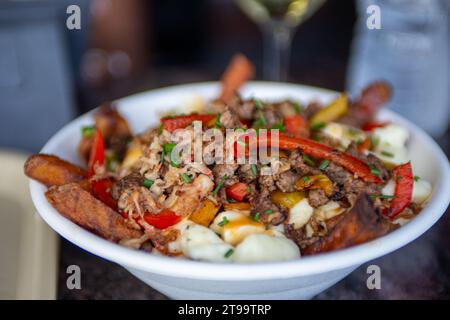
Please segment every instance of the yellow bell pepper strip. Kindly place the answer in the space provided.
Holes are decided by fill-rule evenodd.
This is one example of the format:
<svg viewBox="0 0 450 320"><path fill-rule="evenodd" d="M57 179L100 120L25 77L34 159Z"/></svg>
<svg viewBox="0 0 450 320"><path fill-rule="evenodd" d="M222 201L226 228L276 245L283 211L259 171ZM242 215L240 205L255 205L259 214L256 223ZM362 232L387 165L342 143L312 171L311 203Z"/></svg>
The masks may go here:
<svg viewBox="0 0 450 320"><path fill-rule="evenodd" d="M289 209L293 207L299 202L305 198L305 194L302 192L282 192L278 190L272 192L271 196L272 202L278 205L280 205Z"/></svg>
<svg viewBox="0 0 450 320"><path fill-rule="evenodd" d="M251 210L251 206L250 203L246 202L237 202L233 203L228 203L224 204L224 207L226 211L249 211Z"/></svg>
<svg viewBox="0 0 450 320"><path fill-rule="evenodd" d="M333 183L327 176L320 174L319 175L305 176L296 181L295 188L301 191L305 190L318 189L322 189L325 193L327 196L331 196L333 193Z"/></svg>
<svg viewBox="0 0 450 320"><path fill-rule="evenodd" d="M194 222L201 225L208 227L211 223L215 217L220 208L220 205L217 205L213 202L207 199L203 202L203 203L201 208L192 213L189 219Z"/></svg>
<svg viewBox="0 0 450 320"><path fill-rule="evenodd" d="M339 97L326 107L320 110L312 116L310 122L312 126L323 123L327 123L335 120L342 116L348 112L348 97L346 93L342 93Z"/></svg>
<svg viewBox="0 0 450 320"><path fill-rule="evenodd" d="M382 182L381 178L371 172L370 167L365 163L359 159L345 152L340 151L327 145L317 142L313 140L299 137L290 137L283 134L279 134L279 144L272 147L288 150L293 150L299 148L306 154L312 157L331 161L342 167L348 171L353 173L362 179L367 182L381 183ZM263 145L271 146L271 136L267 134L267 137L258 137L259 146L265 146Z"/></svg>
<svg viewBox="0 0 450 320"><path fill-rule="evenodd" d="M143 148L139 140L135 138L131 143L128 149L127 148L126 154L123 161L122 160L121 168L124 169L128 169L132 167L137 161L140 157L144 155L143 150Z"/></svg>

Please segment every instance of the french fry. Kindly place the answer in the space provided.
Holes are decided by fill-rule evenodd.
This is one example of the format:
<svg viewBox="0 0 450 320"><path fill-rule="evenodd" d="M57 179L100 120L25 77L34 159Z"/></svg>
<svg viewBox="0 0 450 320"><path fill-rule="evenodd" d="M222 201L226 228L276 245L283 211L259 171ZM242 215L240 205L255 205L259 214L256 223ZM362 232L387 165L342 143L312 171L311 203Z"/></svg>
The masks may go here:
<svg viewBox="0 0 450 320"><path fill-rule="evenodd" d="M79 182L84 179L86 179L87 174L85 170L66 161L61 159L56 156L44 154L37 154L30 156L24 165L24 171L27 176L44 184L49 187L62 185L74 182Z"/></svg>
<svg viewBox="0 0 450 320"><path fill-rule="evenodd" d="M308 246L302 252L303 255L308 255L331 251L345 248L369 241L382 236L387 233L396 228L396 227L383 218L373 204L370 198L366 194L361 194L350 211L336 217L338 219L329 234Z"/></svg>
<svg viewBox="0 0 450 320"><path fill-rule="evenodd" d="M79 184L75 183L65 185L52 187L46 192L46 196L51 205L63 215L75 223L93 232L106 239L116 242L125 239L132 239L142 237L142 231L134 229L128 226L124 218L88 192L83 189Z"/></svg>
<svg viewBox="0 0 450 320"><path fill-rule="evenodd" d="M221 80L222 84L222 91L219 99L227 103L229 100L241 86L243 84L247 81L254 77L255 73L255 69L252 63L242 54L235 54L230 63L224 73Z"/></svg>

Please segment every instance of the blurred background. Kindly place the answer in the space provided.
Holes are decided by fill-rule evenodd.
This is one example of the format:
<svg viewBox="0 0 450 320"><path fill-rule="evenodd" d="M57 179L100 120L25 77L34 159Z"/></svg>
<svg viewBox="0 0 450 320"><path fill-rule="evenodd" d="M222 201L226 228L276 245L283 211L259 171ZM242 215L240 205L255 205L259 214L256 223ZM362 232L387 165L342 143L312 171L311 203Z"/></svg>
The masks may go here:
<svg viewBox="0 0 450 320"><path fill-rule="evenodd" d="M2 0L0 6L0 145L28 150L37 151L58 128L75 116L109 100L152 88L195 81L217 80L233 53L243 52L256 64L259 80L282 80L339 90L346 89L355 94L371 80L381 78L389 81L394 85L395 95L391 107L414 120L435 136L441 136L448 126L450 110L448 93L450 68L448 61L449 41L448 0L362 0L358 1L318 0L199 0L193 1L171 0L58 0L8 1ZM279 77L267 70L276 58L270 33L280 29L280 24L270 23L280 18L285 18L292 48L284 50L290 54L290 64L286 66L286 74ZM81 29L69 30L66 26L68 6L74 4L80 7ZM381 29L376 28L372 3L380 9L378 22ZM19 131L11 136L20 127L26 127L28 132ZM429 117L424 117L425 110L432 111ZM278 42L284 42L281 29Z"/></svg>
<svg viewBox="0 0 450 320"><path fill-rule="evenodd" d="M375 79L386 79L394 86L394 100L387 106L406 116L433 135L444 148L449 151L448 129L450 110L449 20L450 8L448 0L290 0L154 0L28 0L14 1L0 0L0 149L37 152L57 130L72 119L106 101L149 89L188 82L218 80L231 56L238 51L246 54L256 65L258 80L283 80L357 94L364 85ZM98 270L120 284L116 296L105 292L100 288L111 287L98 277L92 276L90 290L75 297L60 284L66 273L60 271L59 298L96 297L121 297L120 292L126 292L134 297L160 297L117 267L105 262ZM93 267L98 265L97 259L64 242L61 251L60 268L73 261ZM68 29L66 22L73 12L65 11L71 4L80 7L81 29ZM349 279L340 287L342 298L354 287ZM322 295L328 299L339 292Z"/></svg>

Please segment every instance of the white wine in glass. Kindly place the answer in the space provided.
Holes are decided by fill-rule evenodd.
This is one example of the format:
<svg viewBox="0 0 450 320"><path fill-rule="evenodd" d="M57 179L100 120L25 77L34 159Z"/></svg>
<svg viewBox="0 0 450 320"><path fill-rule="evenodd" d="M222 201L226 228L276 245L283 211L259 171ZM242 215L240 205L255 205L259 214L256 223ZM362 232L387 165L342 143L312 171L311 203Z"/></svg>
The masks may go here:
<svg viewBox="0 0 450 320"><path fill-rule="evenodd" d="M261 27L264 37L264 77L266 80L281 81L286 81L288 68L292 37L293 32L299 24L306 20L310 16L326 1L324 0L235 0L238 6L254 21Z"/></svg>

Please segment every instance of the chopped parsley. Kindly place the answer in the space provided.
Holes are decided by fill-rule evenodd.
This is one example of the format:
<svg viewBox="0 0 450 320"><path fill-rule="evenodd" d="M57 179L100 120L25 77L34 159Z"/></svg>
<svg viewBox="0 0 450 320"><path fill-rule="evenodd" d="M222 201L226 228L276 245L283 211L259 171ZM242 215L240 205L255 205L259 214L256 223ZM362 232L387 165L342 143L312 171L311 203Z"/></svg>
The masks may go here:
<svg viewBox="0 0 450 320"><path fill-rule="evenodd" d="M154 183L154 181L150 179L145 179L143 183L144 187L148 188L149 190L151 187Z"/></svg>
<svg viewBox="0 0 450 320"><path fill-rule="evenodd" d="M381 151L381 155L383 155L387 157L392 157L390 158L394 157L394 154L387 151L383 151L385 150Z"/></svg>
<svg viewBox="0 0 450 320"><path fill-rule="evenodd" d="M261 109L263 108L263 104L261 100L257 99L254 99L254 103L256 107L256 108Z"/></svg>
<svg viewBox="0 0 450 320"><path fill-rule="evenodd" d="M184 183L188 184L191 183L192 180L191 179L187 173L182 173L181 176L184 182Z"/></svg>
<svg viewBox="0 0 450 320"><path fill-rule="evenodd" d="M233 249L229 249L225 254L224 256L225 258L229 258L234 252L234 250Z"/></svg>
<svg viewBox="0 0 450 320"><path fill-rule="evenodd" d="M170 164L174 167L179 167L180 165L180 163L176 162L175 159L172 158L172 152L176 145L175 143L168 143L163 145L163 154L167 154L169 158L170 162ZM162 158L163 160L163 157Z"/></svg>
<svg viewBox="0 0 450 320"><path fill-rule="evenodd" d="M257 166L256 164L252 164L251 167L251 169L254 175L256 176L258 175L258 171Z"/></svg>
<svg viewBox="0 0 450 320"><path fill-rule="evenodd" d="M257 222L261 221L260 220L260 216L261 214L260 212L256 212L254 216L253 215L253 220Z"/></svg>
<svg viewBox="0 0 450 320"><path fill-rule="evenodd" d="M352 128L348 128L347 132L349 135L354 137L357 133L358 133L356 129Z"/></svg>
<svg viewBox="0 0 450 320"><path fill-rule="evenodd" d="M389 199L392 199L396 197L397 196L390 195L386 195L380 194L378 195L370 195L371 198Z"/></svg>
<svg viewBox="0 0 450 320"><path fill-rule="evenodd" d="M281 123L278 123L272 126L271 129L277 129L281 131L286 131L286 128L284 124L280 122Z"/></svg>
<svg viewBox="0 0 450 320"><path fill-rule="evenodd" d="M421 178L419 176L415 175L413 178L415 182L419 181Z"/></svg>
<svg viewBox="0 0 450 320"><path fill-rule="evenodd" d="M311 157L305 154L302 157L303 161L307 164L311 166L315 166L315 162L313 161Z"/></svg>
<svg viewBox="0 0 450 320"><path fill-rule="evenodd" d="M311 130L316 131L321 129L325 127L326 125L326 123L324 122L320 122L316 123L311 126Z"/></svg>
<svg viewBox="0 0 450 320"><path fill-rule="evenodd" d="M302 105L301 107L300 103L296 102L294 102L292 103L294 108L297 113L301 113L302 109Z"/></svg>
<svg viewBox="0 0 450 320"><path fill-rule="evenodd" d="M319 168L320 170L324 170L329 166L330 162L329 160L325 160L320 164Z"/></svg>
<svg viewBox="0 0 450 320"><path fill-rule="evenodd" d="M273 212L273 210L272 209L268 209L263 212L265 214L272 214Z"/></svg>
<svg viewBox="0 0 450 320"><path fill-rule="evenodd" d="M81 132L83 137L88 138L92 137L96 129L95 126L85 126L81 128Z"/></svg>
<svg viewBox="0 0 450 320"><path fill-rule="evenodd" d="M372 147L376 147L379 143L380 142L379 138L375 136L371 136L370 138L370 142Z"/></svg>
<svg viewBox="0 0 450 320"><path fill-rule="evenodd" d="M243 146L247 146L247 143L238 138L237 141L237 143Z"/></svg>
<svg viewBox="0 0 450 320"><path fill-rule="evenodd" d="M257 128L259 128L263 127L267 125L267 121L263 113L261 112L259 112L259 116L258 117L254 123L253 126Z"/></svg>
<svg viewBox="0 0 450 320"><path fill-rule="evenodd" d="M306 176L302 177L302 180L305 182L307 182L311 179L310 178L309 176Z"/></svg>
<svg viewBox="0 0 450 320"><path fill-rule="evenodd" d="M163 163L164 162L165 154L164 148L163 147L161 154L160 162Z"/></svg>
<svg viewBox="0 0 450 320"><path fill-rule="evenodd" d="M223 221L221 221L217 224L221 227L224 227L226 225L230 222L226 216L224 216L222 220Z"/></svg>
<svg viewBox="0 0 450 320"><path fill-rule="evenodd" d="M214 126L215 128L219 128L224 126L223 125L220 121L221 115L221 113L218 113L215 119Z"/></svg>
<svg viewBox="0 0 450 320"><path fill-rule="evenodd" d="M369 166L371 173L375 175L380 176L381 174L380 170L375 167L375 165L371 164L369 164Z"/></svg>
<svg viewBox="0 0 450 320"><path fill-rule="evenodd" d="M227 177L225 174L220 180L216 187L213 191L213 194L216 195L217 195L217 194L221 188L223 184L227 178Z"/></svg>

